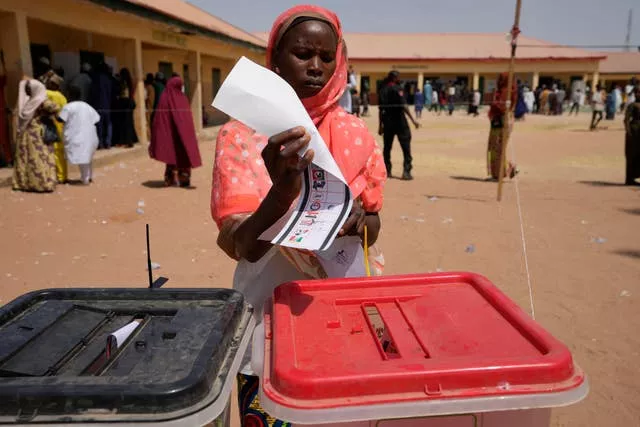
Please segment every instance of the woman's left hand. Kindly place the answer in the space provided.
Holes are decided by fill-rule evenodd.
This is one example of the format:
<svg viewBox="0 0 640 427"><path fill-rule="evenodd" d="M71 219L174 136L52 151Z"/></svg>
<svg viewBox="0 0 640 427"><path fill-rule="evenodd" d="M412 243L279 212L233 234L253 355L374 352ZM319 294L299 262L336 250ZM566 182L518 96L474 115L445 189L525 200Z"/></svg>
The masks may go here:
<svg viewBox="0 0 640 427"><path fill-rule="evenodd" d="M365 225L367 228L367 241L368 246L374 245L377 240L381 226L380 216L376 213L367 213L363 207L360 200L356 200L349 217L337 236L354 235L360 236L361 239L364 243L364 233Z"/></svg>
<svg viewBox="0 0 640 427"><path fill-rule="evenodd" d="M363 235L365 222L366 213L362 205L361 201L358 199L354 201L353 206L351 212L349 216L343 225L338 235L338 236L353 235Z"/></svg>

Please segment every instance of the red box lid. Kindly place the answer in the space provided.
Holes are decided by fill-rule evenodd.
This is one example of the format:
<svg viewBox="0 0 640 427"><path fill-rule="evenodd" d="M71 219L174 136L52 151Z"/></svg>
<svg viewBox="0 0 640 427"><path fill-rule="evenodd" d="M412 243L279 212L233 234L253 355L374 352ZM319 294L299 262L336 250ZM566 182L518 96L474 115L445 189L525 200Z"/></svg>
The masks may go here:
<svg viewBox="0 0 640 427"><path fill-rule="evenodd" d="M577 387L585 381L584 374L574 365L569 350L533 320L485 277L469 273L438 273L434 274L390 277L291 282L278 287L265 315L265 360L263 376L263 393L275 403L294 408L315 409L419 400L559 392Z"/></svg>

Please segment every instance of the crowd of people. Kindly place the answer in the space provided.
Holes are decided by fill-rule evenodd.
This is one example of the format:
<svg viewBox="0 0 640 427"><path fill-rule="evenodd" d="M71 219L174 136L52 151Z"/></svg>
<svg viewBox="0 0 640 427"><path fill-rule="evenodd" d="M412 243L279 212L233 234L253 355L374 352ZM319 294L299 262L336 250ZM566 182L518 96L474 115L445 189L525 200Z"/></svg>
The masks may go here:
<svg viewBox="0 0 640 427"><path fill-rule="evenodd" d="M82 65L80 73L65 82L63 70L53 70L45 58L39 61L37 78L23 77L19 86L19 98L16 110L16 127L13 133L15 152L10 145L8 128L9 116L3 113L0 123L0 139L5 163L14 165L13 190L43 192L53 192L57 184L68 182L67 162L79 166L82 184L89 185L93 180L91 163L96 150L114 147L133 147L138 141L134 118L135 102L135 87L129 70L124 68L115 76L107 64L99 63L94 69L87 63ZM149 126L146 130L151 141L149 152L151 157L166 164L164 183L168 186L190 187L191 168L201 166L195 128L189 102L184 92L184 85L180 76L175 75L167 81L161 73L147 75L145 82L145 103ZM6 83L4 71L0 77L0 83Z"/></svg>

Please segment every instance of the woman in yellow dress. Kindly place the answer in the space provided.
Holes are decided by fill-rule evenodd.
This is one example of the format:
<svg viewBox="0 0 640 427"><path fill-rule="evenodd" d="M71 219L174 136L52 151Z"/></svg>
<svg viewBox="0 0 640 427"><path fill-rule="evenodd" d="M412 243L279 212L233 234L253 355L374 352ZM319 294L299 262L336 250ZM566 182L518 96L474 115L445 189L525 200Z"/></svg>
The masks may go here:
<svg viewBox="0 0 640 427"><path fill-rule="evenodd" d="M50 192L55 191L56 181L55 157L52 145L46 144L44 138L44 131L43 118L50 118L59 112L57 105L48 100L45 86L36 79L21 80L19 89L18 118L15 161L14 162L13 189L17 191Z"/></svg>

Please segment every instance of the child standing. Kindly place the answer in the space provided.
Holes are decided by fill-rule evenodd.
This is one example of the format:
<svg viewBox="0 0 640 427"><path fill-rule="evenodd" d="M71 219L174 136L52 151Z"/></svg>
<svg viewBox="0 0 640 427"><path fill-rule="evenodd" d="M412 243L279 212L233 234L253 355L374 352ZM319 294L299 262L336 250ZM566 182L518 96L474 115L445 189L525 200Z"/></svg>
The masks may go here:
<svg viewBox="0 0 640 427"><path fill-rule="evenodd" d="M99 143L96 126L100 122L100 117L93 107L81 100L81 92L78 87L72 86L69 89L69 102L62 110L59 115L60 120L64 121L64 139L66 156L69 163L78 165L80 169L82 183L88 185L92 180L92 158L97 148Z"/></svg>

